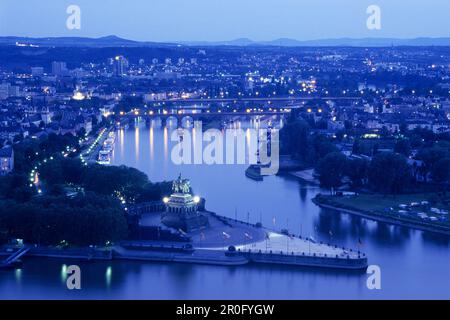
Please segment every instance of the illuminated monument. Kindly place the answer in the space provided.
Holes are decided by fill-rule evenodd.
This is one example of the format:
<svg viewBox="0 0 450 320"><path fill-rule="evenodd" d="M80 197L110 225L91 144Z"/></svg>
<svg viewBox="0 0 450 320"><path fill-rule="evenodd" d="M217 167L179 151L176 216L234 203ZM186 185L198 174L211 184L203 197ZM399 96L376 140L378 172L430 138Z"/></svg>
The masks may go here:
<svg viewBox="0 0 450 320"><path fill-rule="evenodd" d="M188 179L182 179L180 174L177 180L174 181L172 185L172 195L163 199L166 207L165 211L161 217L161 221L167 226L186 232L196 231L208 227L209 223L207 218L198 212L198 205L200 201L200 198L192 195L191 191L190 182Z"/></svg>

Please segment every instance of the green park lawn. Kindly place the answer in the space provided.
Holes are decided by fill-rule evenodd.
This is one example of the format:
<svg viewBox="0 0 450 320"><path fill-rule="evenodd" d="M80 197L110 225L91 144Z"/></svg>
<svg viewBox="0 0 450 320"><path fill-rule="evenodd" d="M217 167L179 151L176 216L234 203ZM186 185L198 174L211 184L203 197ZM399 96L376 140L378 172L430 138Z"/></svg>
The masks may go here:
<svg viewBox="0 0 450 320"><path fill-rule="evenodd" d="M412 194L398 195L394 196L392 195L370 194L360 194L362 195L353 196L333 197L333 202L338 203L342 205L349 206L359 210L368 211L384 211L385 208L393 207L397 207L401 204L409 204L412 202L417 202L426 201L430 198L431 194Z"/></svg>
<svg viewBox="0 0 450 320"><path fill-rule="evenodd" d="M422 220L417 217L417 213L422 212L426 214L430 217L439 217L444 219L436 222L440 224L450 224L449 215L441 215L431 212L430 208L436 208L450 211L450 207L447 202L450 201L450 195L443 196L439 196L435 193L423 193L421 194L385 195L379 194L365 194L346 196L330 196L322 195L317 198L318 202L345 209L354 210L369 213L374 213L394 217L399 217L398 210L403 210L399 205L409 205L414 202L419 203L423 201L429 201L428 205L419 205L414 207L408 206L408 208L404 209L407 213L403 215L403 218L419 221Z"/></svg>

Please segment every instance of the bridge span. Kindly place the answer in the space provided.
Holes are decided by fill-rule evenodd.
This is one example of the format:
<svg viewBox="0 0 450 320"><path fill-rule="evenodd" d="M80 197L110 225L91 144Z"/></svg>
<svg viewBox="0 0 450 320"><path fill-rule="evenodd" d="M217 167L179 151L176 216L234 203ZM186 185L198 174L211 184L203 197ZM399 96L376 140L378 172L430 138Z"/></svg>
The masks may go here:
<svg viewBox="0 0 450 320"><path fill-rule="evenodd" d="M326 100L330 100L353 101L360 100L362 97L339 97L317 96L313 96L311 97L256 97L234 98L176 98L161 100L148 101L147 104L175 103L184 103L188 104L203 103L213 103L226 102L230 103L247 102L269 102L267 103L276 102L299 102L303 101Z"/></svg>

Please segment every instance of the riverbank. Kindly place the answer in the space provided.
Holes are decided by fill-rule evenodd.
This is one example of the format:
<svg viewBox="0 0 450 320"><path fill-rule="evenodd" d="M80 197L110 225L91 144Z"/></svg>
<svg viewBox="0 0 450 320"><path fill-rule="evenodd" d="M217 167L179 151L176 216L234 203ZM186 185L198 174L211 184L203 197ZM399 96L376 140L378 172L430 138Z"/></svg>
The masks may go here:
<svg viewBox="0 0 450 320"><path fill-rule="evenodd" d="M303 168L302 164L297 160L288 155L279 155L279 163L278 174L290 174L294 176L298 172L303 172L301 171L297 171ZM247 177L256 181L263 181L264 176L268 176L261 173L261 168L270 167L270 165L259 164L250 165L246 170L245 173ZM307 171L309 170L304 170Z"/></svg>
<svg viewBox="0 0 450 320"><path fill-rule="evenodd" d="M314 176L314 169L309 169L305 170L297 171L292 171L288 173L289 175L290 176L295 178L301 181L315 186L319 186L320 184L319 180Z"/></svg>
<svg viewBox="0 0 450 320"><path fill-rule="evenodd" d="M129 244L126 246L118 245L106 250L102 249L34 247L28 252L26 256L77 261L104 261L119 260L165 262L226 266L237 266L246 265L250 263L257 264L286 265L292 266L355 270L364 270L367 266L367 258L365 254L351 250L314 242L310 240L289 237L279 234L271 233L268 240L270 244L266 241L262 241L253 244L227 248L208 248L184 249L178 244L167 244L152 242L147 242L145 246L140 243ZM4 249L0 251L0 256L4 259L21 249L16 249L10 253ZM281 250L277 243L284 247L286 241L291 241L291 248L286 251Z"/></svg>
<svg viewBox="0 0 450 320"><path fill-rule="evenodd" d="M372 220L414 229L450 236L450 223L447 214L437 214L442 211L437 208L431 207L427 200L420 200L426 195L400 195L395 197L391 196L375 195L329 196L320 194L311 200L321 208L329 209L359 216Z"/></svg>
<svg viewBox="0 0 450 320"><path fill-rule="evenodd" d="M255 225L225 217L209 212L202 212L209 217L210 224L209 228L189 233L192 242L159 241L155 240L123 241L112 247L66 247L30 246L27 256L67 259L82 261L126 260L140 261L169 262L210 265L231 266L245 265L250 263L259 264L288 265L292 266L355 270L364 270L367 266L367 257L364 253L350 249L315 241L314 239L280 233ZM0 254L5 260L19 250L20 246L6 246L0 249ZM142 224L154 225L154 221L159 221L160 213L145 214Z"/></svg>
<svg viewBox="0 0 450 320"><path fill-rule="evenodd" d="M103 247L99 248L83 247L69 247L45 246L29 246L29 250L26 255L36 257L55 258L74 259L86 261L105 260L112 260L113 257L111 248L107 248ZM21 248L21 246L12 246L6 245L0 248L0 257L8 257L13 253Z"/></svg>

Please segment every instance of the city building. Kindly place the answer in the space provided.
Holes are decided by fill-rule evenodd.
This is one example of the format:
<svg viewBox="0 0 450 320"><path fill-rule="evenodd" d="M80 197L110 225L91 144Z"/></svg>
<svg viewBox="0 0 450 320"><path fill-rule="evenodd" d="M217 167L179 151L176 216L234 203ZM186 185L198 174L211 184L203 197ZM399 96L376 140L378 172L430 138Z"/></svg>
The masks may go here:
<svg viewBox="0 0 450 320"><path fill-rule="evenodd" d="M1 149L0 150L0 175L4 175L9 173L13 171L14 167L14 152L12 147L8 146Z"/></svg>
<svg viewBox="0 0 450 320"><path fill-rule="evenodd" d="M52 74L56 76L63 76L67 74L68 72L66 62L65 62L56 61L52 62Z"/></svg>
<svg viewBox="0 0 450 320"><path fill-rule="evenodd" d="M127 72L129 67L129 63L127 59L125 57L121 56L116 56L113 62L113 68L114 76L119 77L126 75Z"/></svg>
<svg viewBox="0 0 450 320"><path fill-rule="evenodd" d="M0 86L0 99L2 100L6 99L10 97L16 97L20 95L20 90L19 86L15 86L10 84L11 83L2 83Z"/></svg>
<svg viewBox="0 0 450 320"><path fill-rule="evenodd" d="M31 72L32 76L36 77L41 76L44 74L44 68L42 67L31 67Z"/></svg>

